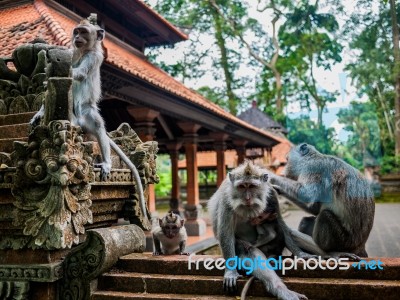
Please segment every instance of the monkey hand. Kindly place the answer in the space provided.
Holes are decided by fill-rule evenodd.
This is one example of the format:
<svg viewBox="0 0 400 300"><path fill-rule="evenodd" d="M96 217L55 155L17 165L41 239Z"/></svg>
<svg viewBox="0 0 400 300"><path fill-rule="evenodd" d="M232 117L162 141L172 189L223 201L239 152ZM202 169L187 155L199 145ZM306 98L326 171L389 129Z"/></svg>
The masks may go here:
<svg viewBox="0 0 400 300"><path fill-rule="evenodd" d="M153 256L159 256L163 254L162 252L155 251L154 253L153 251Z"/></svg>
<svg viewBox="0 0 400 300"><path fill-rule="evenodd" d="M307 253L305 252L301 251L295 255L297 258L301 258L306 260L312 258L316 258L319 256L312 254Z"/></svg>
<svg viewBox="0 0 400 300"><path fill-rule="evenodd" d="M241 274L240 276L236 269L233 270L225 269L223 287L224 287L224 291L231 293L231 292L235 292L237 289L237 279L243 276Z"/></svg>
<svg viewBox="0 0 400 300"><path fill-rule="evenodd" d="M282 195L282 191L281 187L275 184L272 184L273 189L280 195L281 193Z"/></svg>
<svg viewBox="0 0 400 300"><path fill-rule="evenodd" d="M352 253L344 252L330 252L325 256L322 258L326 259L330 258L334 258L337 260L340 258L348 258L351 260L356 261L360 261L361 259L360 257Z"/></svg>
<svg viewBox="0 0 400 300"><path fill-rule="evenodd" d="M104 163L97 164L94 166L102 168L101 169L100 177L101 181L106 181L107 179L107 177L111 171L111 164L103 162Z"/></svg>
<svg viewBox="0 0 400 300"><path fill-rule="evenodd" d="M191 254L187 252L180 252L180 255L185 255L189 256Z"/></svg>
<svg viewBox="0 0 400 300"><path fill-rule="evenodd" d="M82 72L77 68L73 68L72 72L73 76L73 79L79 81L83 81L86 77L84 73Z"/></svg>
<svg viewBox="0 0 400 300"><path fill-rule="evenodd" d="M267 221L272 221L276 219L277 217L277 213L273 212L268 212L264 211L259 216L250 219L250 223L252 226L256 226L262 224Z"/></svg>
<svg viewBox="0 0 400 300"><path fill-rule="evenodd" d="M294 291L289 290L286 286L282 286L284 287L279 287L277 293L277 298L281 300L306 300L308 299L305 295L298 293Z"/></svg>

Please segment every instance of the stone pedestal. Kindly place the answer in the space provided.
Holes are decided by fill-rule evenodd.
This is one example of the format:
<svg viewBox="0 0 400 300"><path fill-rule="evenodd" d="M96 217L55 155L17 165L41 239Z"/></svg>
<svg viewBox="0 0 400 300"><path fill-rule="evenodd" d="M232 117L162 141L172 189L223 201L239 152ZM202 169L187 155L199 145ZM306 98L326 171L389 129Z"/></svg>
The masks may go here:
<svg viewBox="0 0 400 300"><path fill-rule="evenodd" d="M206 224L204 220L200 218L201 216L202 209L201 205L197 205L187 204L186 206L185 204L184 216L186 220L185 223L185 228L186 226L188 236L200 236L205 234L206 232Z"/></svg>
<svg viewBox="0 0 400 300"><path fill-rule="evenodd" d="M199 218L195 220L187 220L185 223L185 227L187 231L188 236L200 236L205 235L206 231L206 223L203 219Z"/></svg>

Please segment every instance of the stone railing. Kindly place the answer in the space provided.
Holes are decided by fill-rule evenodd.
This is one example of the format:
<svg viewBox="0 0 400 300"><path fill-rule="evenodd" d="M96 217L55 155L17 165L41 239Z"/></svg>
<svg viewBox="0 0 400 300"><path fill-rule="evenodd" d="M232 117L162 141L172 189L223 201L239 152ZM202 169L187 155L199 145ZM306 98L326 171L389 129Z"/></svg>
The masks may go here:
<svg viewBox="0 0 400 300"><path fill-rule="evenodd" d="M144 229L148 229L138 204L138 198L130 171L117 159L113 157L113 168L106 181L100 181L100 169L93 168L99 154L97 143L85 140L81 128L71 124L73 109L71 67L72 52L68 49L40 43L22 45L14 51L11 58L0 58L0 115L9 117L36 111L44 104L45 114L39 125L28 127L27 138L14 142L11 152L0 152L0 295L13 295L15 299L43 299L36 295L65 293L67 299L88 299L89 281L115 261L115 256L135 251L143 251L145 247L145 238L141 229L135 225L112 227L120 217L124 217ZM155 163L158 142L142 142L129 125L124 123L110 135L137 167L146 196L149 184L158 182ZM36 282L49 282L44 291ZM8 62L13 62L15 70L8 68ZM93 229L97 232L88 235L87 229ZM111 243L109 235L118 240ZM78 258L86 261L77 265ZM81 276L70 277L78 272Z"/></svg>

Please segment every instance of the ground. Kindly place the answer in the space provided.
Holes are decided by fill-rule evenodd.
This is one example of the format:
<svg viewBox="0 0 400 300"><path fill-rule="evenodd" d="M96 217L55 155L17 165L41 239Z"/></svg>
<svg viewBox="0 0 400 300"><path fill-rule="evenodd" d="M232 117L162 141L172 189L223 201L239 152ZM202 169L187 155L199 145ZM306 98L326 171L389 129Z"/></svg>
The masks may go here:
<svg viewBox="0 0 400 300"><path fill-rule="evenodd" d="M378 203L376 206L374 225L367 243L367 251L370 257L400 257L400 224L399 220L400 214L400 203ZM306 215L306 213L300 210L291 210L289 216L285 220L290 227L297 228L298 225L302 217Z"/></svg>

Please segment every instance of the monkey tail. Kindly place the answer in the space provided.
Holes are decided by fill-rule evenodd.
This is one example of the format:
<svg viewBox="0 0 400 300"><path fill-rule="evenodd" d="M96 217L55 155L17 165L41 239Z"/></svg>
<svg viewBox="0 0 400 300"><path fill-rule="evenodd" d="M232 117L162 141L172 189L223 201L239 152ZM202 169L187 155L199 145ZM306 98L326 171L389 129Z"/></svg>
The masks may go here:
<svg viewBox="0 0 400 300"><path fill-rule="evenodd" d="M140 206L142 213L145 222L144 227L149 227L145 229L150 229L150 221L148 220L146 206L146 201L145 201L143 189L140 177L136 167L135 166L132 162L126 155L119 147L110 137L109 140L111 147L119 156L124 162L132 172L133 177L135 180L137 184L136 185L139 198Z"/></svg>
<svg viewBox="0 0 400 300"><path fill-rule="evenodd" d="M247 293L251 285L255 278L254 276L251 276L244 286L241 293L240 300L245 300L246 298Z"/></svg>

